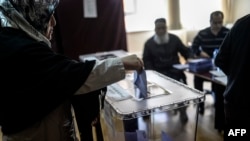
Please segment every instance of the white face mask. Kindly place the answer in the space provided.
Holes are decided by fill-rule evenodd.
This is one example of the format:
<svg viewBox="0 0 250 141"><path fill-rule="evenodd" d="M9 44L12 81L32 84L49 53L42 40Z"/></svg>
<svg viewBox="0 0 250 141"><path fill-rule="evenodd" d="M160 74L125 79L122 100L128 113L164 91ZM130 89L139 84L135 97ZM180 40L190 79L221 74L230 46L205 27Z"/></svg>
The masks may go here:
<svg viewBox="0 0 250 141"><path fill-rule="evenodd" d="M169 42L169 35L167 32L166 34L162 36L159 36L156 34L155 33L154 40L157 44L164 44Z"/></svg>

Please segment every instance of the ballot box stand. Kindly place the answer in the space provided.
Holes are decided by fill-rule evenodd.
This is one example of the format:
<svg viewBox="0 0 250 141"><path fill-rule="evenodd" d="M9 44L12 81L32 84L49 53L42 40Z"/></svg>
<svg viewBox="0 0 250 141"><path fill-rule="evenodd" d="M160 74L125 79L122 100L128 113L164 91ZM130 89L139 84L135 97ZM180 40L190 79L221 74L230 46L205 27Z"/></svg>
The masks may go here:
<svg viewBox="0 0 250 141"><path fill-rule="evenodd" d="M205 94L186 85L152 70L146 70L147 78L148 97L144 99L139 99L135 96L136 88L133 82L133 71L131 74L127 74L126 79L123 80L109 86L106 96L104 105L104 109L102 112L102 126L105 141L117 141L115 140L124 141L174 141L179 140L192 141L196 140L197 125L198 117L198 104L205 101ZM183 131L183 128L188 125L182 124L178 117L175 113L189 106L195 106L196 111L195 114L188 115L189 121L195 121L194 127L188 127L188 131ZM179 139L182 138L175 133L182 134L182 132L192 132L188 134L193 134L193 138L185 139L187 138ZM157 116L159 114L165 115L161 118L166 118L164 123L159 124ZM146 119L148 121L143 123Z"/></svg>

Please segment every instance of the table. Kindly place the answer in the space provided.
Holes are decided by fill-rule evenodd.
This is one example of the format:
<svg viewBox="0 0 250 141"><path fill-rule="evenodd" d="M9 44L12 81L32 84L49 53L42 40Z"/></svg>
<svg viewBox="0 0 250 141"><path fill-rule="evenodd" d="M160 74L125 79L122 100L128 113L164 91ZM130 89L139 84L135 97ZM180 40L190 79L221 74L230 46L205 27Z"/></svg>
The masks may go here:
<svg viewBox="0 0 250 141"><path fill-rule="evenodd" d="M223 94L225 90L225 87L227 83L227 78L224 73L219 70L212 70L204 72L193 72L186 69L185 71L190 73L198 77L200 77L212 82L213 84L214 82L213 87L214 96L215 104L214 102L215 112L215 120L214 125L215 129L217 129L220 133L223 129L224 130L225 119L224 110L224 101Z"/></svg>
<svg viewBox="0 0 250 141"><path fill-rule="evenodd" d="M223 72L215 70L212 70L204 72L193 72L187 69L187 70L184 71L191 73L196 76L203 78L207 80L221 85L226 86L227 80L226 76L224 75L226 74L222 74Z"/></svg>
<svg viewBox="0 0 250 141"><path fill-rule="evenodd" d="M212 82L222 85L226 86L227 82L227 78L226 76L220 69L216 68L215 69L203 72L194 72L189 70L189 65L187 64L177 64L173 65L174 68L185 71L194 75L205 79Z"/></svg>

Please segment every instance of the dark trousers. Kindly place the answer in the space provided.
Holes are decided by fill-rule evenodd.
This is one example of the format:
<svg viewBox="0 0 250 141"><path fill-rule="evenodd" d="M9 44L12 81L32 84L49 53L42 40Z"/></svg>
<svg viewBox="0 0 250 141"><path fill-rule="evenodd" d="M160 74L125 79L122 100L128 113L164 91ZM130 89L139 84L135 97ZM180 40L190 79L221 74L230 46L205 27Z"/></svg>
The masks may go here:
<svg viewBox="0 0 250 141"><path fill-rule="evenodd" d="M211 90L214 94L214 98L215 114L215 120L214 127L219 131L220 131L224 130L225 124L225 119L223 101L223 94L225 90L225 86L212 82L211 83ZM209 81L205 79L197 76L195 76L194 79L194 85L195 89L197 89L201 91L205 91L203 89L203 82L207 81ZM204 102L200 103L199 107L201 111L204 110Z"/></svg>
<svg viewBox="0 0 250 141"><path fill-rule="evenodd" d="M203 92L204 91L203 88L203 83L206 81L211 82L206 79L196 76L194 76L194 88ZM199 106L200 110L204 110L204 102L203 102L199 104L200 108ZM213 93L214 88L213 87L214 87L214 83L210 82L212 83L212 86L211 90Z"/></svg>
<svg viewBox="0 0 250 141"><path fill-rule="evenodd" d="M208 81L206 82L211 82L212 83L211 90L212 92L214 89L214 85L216 84L206 79L196 76L194 76L194 88L200 90L200 91L204 91L203 88L203 82Z"/></svg>
<svg viewBox="0 0 250 141"><path fill-rule="evenodd" d="M224 101L223 94L225 90L225 86L218 84L214 84L214 88L215 100L215 122L214 127L219 131L220 131L224 130L225 126L225 120L224 105Z"/></svg>
<svg viewBox="0 0 250 141"><path fill-rule="evenodd" d="M78 95L74 96L72 100L72 104L74 108L76 119L80 133L81 141L93 141L92 131L92 127L93 123L95 123L94 125L96 130L98 141L103 141L103 136L101 128L99 115L100 113L100 108L104 106L102 104L105 96L101 99L102 103L100 103L100 97L101 93L105 93L106 95L106 88L103 88L103 89L91 92L86 94Z"/></svg>

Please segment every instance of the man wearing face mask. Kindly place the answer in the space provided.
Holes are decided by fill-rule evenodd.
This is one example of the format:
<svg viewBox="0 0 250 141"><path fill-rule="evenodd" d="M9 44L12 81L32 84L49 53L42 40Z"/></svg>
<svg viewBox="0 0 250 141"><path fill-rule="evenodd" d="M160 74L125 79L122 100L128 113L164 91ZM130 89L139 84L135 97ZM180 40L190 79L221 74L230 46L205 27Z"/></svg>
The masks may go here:
<svg viewBox="0 0 250 141"><path fill-rule="evenodd" d="M167 26L166 19L164 18L159 18L155 20L155 35L154 35L147 40L144 45L143 56L143 60L145 68L145 69L150 70L154 70L169 77L181 82L185 84L187 84L186 79L186 77L183 71L184 70L179 70L174 68L173 65L176 64L180 64L180 59L179 54L182 55L185 60L192 57L191 50L183 44L181 40L175 35L167 32ZM185 109L186 108L181 108L180 113L182 123L186 123L188 119Z"/></svg>
<svg viewBox="0 0 250 141"><path fill-rule="evenodd" d="M1 20L0 29L0 62L1 66L0 73L1 92L0 97L0 124L3 134L3 141L77 141L75 132L76 126L70 101L75 95L79 95L89 93L121 80L125 78L126 70L134 70L140 72L143 67L143 62L135 55L131 55L120 58L111 58L101 61L92 61L80 62L73 60L66 56L53 52L50 41L53 33L53 27L57 24L53 15L55 8L59 5L59 0L0 0L0 16ZM89 103L97 103L92 98ZM90 114L85 111L87 116Z"/></svg>

